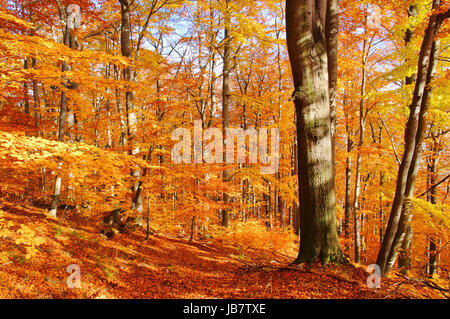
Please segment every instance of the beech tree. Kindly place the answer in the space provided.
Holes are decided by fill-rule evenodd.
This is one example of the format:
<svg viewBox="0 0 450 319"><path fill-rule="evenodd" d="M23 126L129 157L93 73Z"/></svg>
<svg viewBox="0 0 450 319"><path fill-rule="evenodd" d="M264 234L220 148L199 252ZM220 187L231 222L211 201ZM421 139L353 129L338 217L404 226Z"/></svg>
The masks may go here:
<svg viewBox="0 0 450 319"><path fill-rule="evenodd" d="M313 263L319 258L322 263L333 262L342 263L346 260L343 254L338 240L336 219L336 198L334 182L332 129L331 118L329 78L326 27L328 18L327 12L336 5L335 1L286 0L286 20L287 42L295 90L292 97L295 104L297 117L298 167L300 214L300 249L295 263Z"/></svg>
<svg viewBox="0 0 450 319"><path fill-rule="evenodd" d="M398 251L404 239L406 227L408 223L410 207L413 194L415 181L420 157L421 147L425 126L424 122L427 113L429 89L427 86L431 81L438 48L438 44L435 41L435 37L444 20L450 16L450 9L439 13L440 5L440 0L434 0L432 7L433 12L429 20L428 26L425 32L419 56L417 72L417 77L412 102L410 106L410 114L405 130L404 139L405 147L398 174L395 194L388 223L382 243L377 258L377 263L380 267L383 274L387 274L395 261Z"/></svg>
<svg viewBox="0 0 450 319"><path fill-rule="evenodd" d="M391 269L409 271L408 277L420 278L428 264L428 274L438 283L449 267L448 0L390 2L384 0L81 0L76 3L82 11L81 27L66 32L69 1L0 0L0 202L59 218L51 223L102 223L103 217L113 211L123 221L117 221L118 231L125 229L120 224L147 215L146 231L136 226L133 241L149 240L152 234L167 234L193 243L211 238L282 253L296 262L345 262L339 240L349 259L362 265L374 263L384 239L382 258L385 260L385 274ZM265 175L262 170L268 157L260 152L255 163L250 159L252 136L237 136L237 149L244 149L245 160L211 162L206 159L223 148L222 132L234 127L247 132L279 129L279 150L271 150L275 154L277 171ZM191 159L179 163L172 158L176 142L172 134L182 128L190 131L190 145L181 152ZM208 148L209 142L220 142L221 148ZM412 116L405 136L405 124ZM202 154L202 161L191 163ZM285 22L287 22L287 42L285 38Z"/></svg>
<svg viewBox="0 0 450 319"><path fill-rule="evenodd" d="M65 29L63 32L63 43L71 49L76 49L76 38L73 33L74 29L79 28L79 21L74 21L81 13L79 12L80 8L72 6L64 6L58 1L60 15L60 19L65 21ZM68 101L65 89L76 89L77 87L76 83L71 83L70 81L62 79L65 83L63 84L64 88L61 88L60 107L58 134L58 140L63 142L65 136L74 124L74 115L68 108ZM56 217L61 191L62 177L57 173L55 181L53 200L50 208L49 215ZM71 69L70 65L65 61L62 62L62 72L70 71ZM69 133L70 140L73 141L73 134ZM66 120L69 127L66 129ZM61 163L59 164L58 169L59 171Z"/></svg>

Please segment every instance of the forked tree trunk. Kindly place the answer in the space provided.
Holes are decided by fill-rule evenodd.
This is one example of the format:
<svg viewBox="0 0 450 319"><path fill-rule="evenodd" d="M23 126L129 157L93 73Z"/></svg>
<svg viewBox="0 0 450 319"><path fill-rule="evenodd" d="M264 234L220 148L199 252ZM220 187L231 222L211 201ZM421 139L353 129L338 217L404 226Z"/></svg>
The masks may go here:
<svg viewBox="0 0 450 319"><path fill-rule="evenodd" d="M60 105L60 109L58 133L58 139L60 142L64 142L64 137L66 133L66 119L68 111L67 101L67 97L64 89L61 90ZM57 174L55 181L53 200L49 211L49 215L56 218L57 214L57 208L59 204L61 190L62 180L60 174ZM76 41L75 36L71 34L72 28L76 26L69 23L69 17L72 12L66 12L66 28L65 28L63 41L65 45L72 49L76 48ZM64 86L68 89L72 89L77 88L75 84L65 80ZM62 72L68 71L71 69L69 64L63 60L62 67ZM60 7L60 10L69 10L68 8ZM58 169L59 169L61 164L59 164ZM59 157L57 161L60 161Z"/></svg>
<svg viewBox="0 0 450 319"><path fill-rule="evenodd" d="M405 198L411 199L410 195L414 188L415 174L417 169L414 164L414 161L420 159L420 155L417 151L421 146L416 144L420 139L421 132L418 130L419 120L425 115L423 108L429 103L423 103L423 98L426 94L425 89L430 68L434 38L438 31L442 23L450 14L450 8L447 12L431 15L424 37L419 56L418 70L416 83L408 121L405 131L405 148L398 174L396 190L390 216L383 241L378 254L377 263L380 267L383 275L387 274L395 259L399 247L398 242L403 240L404 234L402 231L398 232L401 216L407 217L407 210L403 210L403 203ZM433 0L433 9L439 8L440 0ZM407 189L409 194L406 193Z"/></svg>
<svg viewBox="0 0 450 319"><path fill-rule="evenodd" d="M414 189L415 181L419 167L422 150L422 144L425 136L425 132L427 124L427 116L430 103L431 93L431 83L437 64L439 53L439 39L433 42L429 64L425 87L424 91L419 115L418 132L417 132L415 149L410 169L408 175L408 179L405 193L404 214L406 214L401 216L399 230L397 231L400 243L394 240L395 245L391 252L388 264L391 265L394 263L398 245L401 245L399 260L399 266L404 274L408 273L410 267L412 231L411 221L412 217L410 200L414 194Z"/></svg>
<svg viewBox="0 0 450 319"><path fill-rule="evenodd" d="M299 169L300 231L300 250L297 258L294 263L313 263L319 258L322 263L335 262L346 262L338 240L336 218L336 198L334 185L333 154L329 93L328 70L325 32L327 5L327 1L299 0L286 0L286 9L287 42L295 89L293 96L296 108Z"/></svg>
<svg viewBox="0 0 450 319"><path fill-rule="evenodd" d="M402 258L405 265L403 266L408 266L409 260L411 239L412 233L408 233L408 228L411 227L412 211L411 213L412 203L411 201L414 194L414 187L416 178L420 163L421 151L427 123L427 115L429 107L431 91L431 87L430 85L437 62L439 51L439 42L438 40L433 43L431 52L425 87L420 108L414 153L410 164L403 203L402 213L396 235L393 242L391 250L389 254L386 269L387 273L391 269L403 243L405 243L405 249L402 253Z"/></svg>

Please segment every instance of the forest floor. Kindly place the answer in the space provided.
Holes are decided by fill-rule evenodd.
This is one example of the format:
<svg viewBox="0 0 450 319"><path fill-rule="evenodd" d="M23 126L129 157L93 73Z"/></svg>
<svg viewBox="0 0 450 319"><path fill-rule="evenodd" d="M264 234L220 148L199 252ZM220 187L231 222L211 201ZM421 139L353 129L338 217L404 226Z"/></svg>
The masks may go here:
<svg viewBox="0 0 450 319"><path fill-rule="evenodd" d="M21 207L4 204L0 209L0 219L11 221L17 225L24 224L33 229L36 235L44 239L44 243L37 247L37 254L30 259L25 258L25 249L16 243L17 238L3 237L0 241L0 298L184 298L188 299L215 298L350 298L355 299L378 298L416 298L410 285L399 285L400 281L392 279L382 279L381 289L369 289L366 284L368 274L363 267L330 265L294 266L289 266L289 262L296 256L294 251L285 254L269 250L244 248L237 248L214 239L190 242L186 239L160 234L153 234L146 241L144 229L115 236L109 240L99 234L101 226L98 218L81 216L74 211L64 211L58 219L53 219L31 207ZM69 275L66 271L70 264L78 264L81 272L81 289L69 289L66 282Z"/></svg>

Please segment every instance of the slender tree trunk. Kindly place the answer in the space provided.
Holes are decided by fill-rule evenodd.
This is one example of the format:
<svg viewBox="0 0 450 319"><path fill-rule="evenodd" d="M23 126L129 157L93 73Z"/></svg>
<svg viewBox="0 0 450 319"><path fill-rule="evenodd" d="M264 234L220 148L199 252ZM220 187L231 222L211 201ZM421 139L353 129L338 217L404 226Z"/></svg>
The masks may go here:
<svg viewBox="0 0 450 319"><path fill-rule="evenodd" d="M39 97L38 84L37 80L33 80L33 95L34 107L35 121L35 125L38 130L40 129L40 115L39 111L40 107L40 101ZM37 62L36 58L33 57L32 60L32 66L35 70Z"/></svg>
<svg viewBox="0 0 450 319"><path fill-rule="evenodd" d="M298 236L300 235L300 209L296 200L294 200L292 204L292 209L294 228L294 234ZM298 176L298 155L297 136L294 136L294 142L292 146L292 161L293 161L292 165L293 169L292 172L292 176ZM297 125L297 115L296 114L294 120L296 127ZM299 197L298 192L298 188L297 186L297 190L294 195L298 198Z"/></svg>
<svg viewBox="0 0 450 319"><path fill-rule="evenodd" d="M429 251L428 270L428 274L431 278L436 272L437 268L437 256L438 258L437 250L437 246L435 242L436 241L430 240L429 245Z"/></svg>
<svg viewBox="0 0 450 319"><path fill-rule="evenodd" d="M337 79L337 69L338 47L338 29L339 25L338 8L338 0L328 0L327 2L326 21L325 32L327 52L328 68L329 95L331 128L332 152L333 169L335 172L336 160L336 137L336 101Z"/></svg>
<svg viewBox="0 0 450 319"><path fill-rule="evenodd" d="M195 216L193 216L191 226L191 233L190 237L189 242L192 242L197 233L197 217Z"/></svg>
<svg viewBox="0 0 450 319"><path fill-rule="evenodd" d="M49 215L55 218L56 218L57 214L57 208L59 203L61 191L61 176L57 176L55 179L55 183L54 190L53 200L50 208Z"/></svg>
<svg viewBox="0 0 450 319"><path fill-rule="evenodd" d="M406 222L408 224L399 228L406 227L406 231L404 239L402 245L398 263L401 270L403 274L407 275L410 267L410 259L409 252L411 248L412 230L411 222L411 218L407 218L406 220L400 220L400 225L402 225L402 222ZM405 45L407 48L411 41L412 37L414 33L412 27L408 28L405 34ZM417 6L416 4L412 4L408 9L408 17L416 17L418 13ZM416 75L415 73L405 78L405 84L409 85L413 84L416 79ZM403 206L404 212L404 213L409 214L409 211L404 202Z"/></svg>
<svg viewBox="0 0 450 319"><path fill-rule="evenodd" d="M300 217L299 206L297 201L293 201L293 216L294 232L298 237L300 233ZM298 149L296 136L294 136L293 153L293 176L298 176ZM295 191L295 195L298 199L299 196L298 191L298 187L296 193ZM295 118L295 123L296 125L297 121Z"/></svg>
<svg viewBox="0 0 450 319"><path fill-rule="evenodd" d="M30 107L29 98L28 87L28 83L29 82L25 81L24 86L24 113L26 114L30 114ZM29 69L29 59L28 57L24 59L24 70Z"/></svg>
<svg viewBox="0 0 450 319"><path fill-rule="evenodd" d="M58 139L60 142L64 142L64 137L66 133L66 120L68 108L67 106L68 104L67 97L64 89L61 89L60 115L59 116ZM56 218L57 214L57 209L59 202L60 198L61 188L62 182L60 174L56 174L53 200L50 208L49 215ZM66 27L64 32L64 36L63 40L65 45L72 49L76 48L76 41L75 36L72 35L72 30L70 26L71 25L68 20L69 18L70 12L66 12ZM67 62L63 61L62 66L62 71L65 72L71 70L70 66ZM76 85L65 80L64 87L68 89L76 88ZM61 11L67 10L65 7L60 7ZM60 167L63 163L59 163L58 170ZM71 142L72 140L71 135L69 137ZM58 158L58 162L62 159Z"/></svg>
<svg viewBox="0 0 450 319"><path fill-rule="evenodd" d="M412 37L414 33L412 26L405 31L405 39L404 37L405 42L405 46L408 47L408 45L410 45ZM417 17L418 11L417 4L411 4L409 8L408 9L408 16L411 17ZM415 73L410 76L407 76L405 80L405 85L409 85L414 83L416 79L416 75Z"/></svg>
<svg viewBox="0 0 450 319"><path fill-rule="evenodd" d="M124 148L127 144L127 122L122 106L120 93L118 89L115 90L116 102L117 112L118 112L120 120L120 136L119 145L123 146ZM114 65L114 72L115 80L118 81L120 80L121 71L120 68L119 68Z"/></svg>
<svg viewBox="0 0 450 319"><path fill-rule="evenodd" d="M354 217L354 236L355 248L354 246L355 254L355 262L358 263L360 262L360 251L361 247L360 230L360 218L359 214L360 206L361 182L361 170L362 160L361 149L364 145L365 123L365 98L366 76L366 52L367 40L365 35L363 43L362 62L362 77L360 97L359 110L359 136L358 151L356 165L355 190L354 195L354 203L353 207Z"/></svg>
<svg viewBox="0 0 450 319"><path fill-rule="evenodd" d="M129 155L138 155L140 152L139 147L136 145L137 141L137 118L135 106L133 101L134 99L134 92L128 87L125 93L125 100L127 116L127 130L129 150ZM131 39L131 16L130 1L126 0L120 0L121 6L121 21L122 25L121 32L121 55L128 58L132 58ZM139 189L141 185L137 180L134 184L132 189L134 193L132 204L132 208L136 209L141 215L143 212L143 203L141 193ZM124 81L133 82L133 72L131 66L127 66L123 72ZM139 167L131 170L131 175L137 179L141 174ZM142 223L142 215L137 219Z"/></svg>
<svg viewBox="0 0 450 319"><path fill-rule="evenodd" d="M377 262L381 269L382 274L387 274L395 259L398 247L398 241L402 242L402 234L398 232L399 224L401 216L407 217L408 211L403 209L403 203L407 195L406 193L409 178L410 187L409 191L413 191L415 176L413 172L416 168L412 165L415 153L418 160L420 156L416 151L421 145L416 146L417 141L417 137L421 135L418 130L420 115L423 104L423 98L425 95L425 88L430 68L430 63L435 35L439 29L442 21L450 15L450 9L444 13L431 15L424 37L419 56L418 70L413 99L410 109L410 114L405 131L405 148L398 174L396 190L390 216L383 241L378 255ZM439 8L439 0L433 0L433 9Z"/></svg>
<svg viewBox="0 0 450 319"><path fill-rule="evenodd" d="M268 182L268 186L267 205L267 212L266 219L268 216L270 225L269 226L270 230L273 230L273 219L272 200L272 189L271 184L272 183Z"/></svg>
<svg viewBox="0 0 450 319"><path fill-rule="evenodd" d="M215 38L211 38L211 41L209 47L211 60L210 73L210 114L207 127L210 128L213 124L213 120L216 114L217 108L216 84L217 77L216 74L216 53L214 43ZM214 22L214 12L211 0L209 2L209 22L210 32L214 32L215 27Z"/></svg>
<svg viewBox="0 0 450 319"><path fill-rule="evenodd" d="M353 134L349 122L346 125L347 149L346 167L345 190L344 218L344 236L347 241L345 246L345 250L347 251L351 248L348 241L350 238L350 228L352 207L351 198L351 185L352 165L352 161L351 152L355 145L352 139ZM349 120L348 112L346 110L347 98L345 94L343 101L345 117L346 121L350 121Z"/></svg>
<svg viewBox="0 0 450 319"><path fill-rule="evenodd" d="M379 222L380 224L378 232L379 231L380 244L383 240L383 235L384 226L383 228L384 220L384 205L381 193L380 192L379 205L380 205L379 212ZM379 184L380 188L384 185L384 173L382 172L380 172L380 180Z"/></svg>
<svg viewBox="0 0 450 319"><path fill-rule="evenodd" d="M215 59L215 54L213 54L212 57L211 74L210 95L210 116L207 127L209 128L212 127L214 118L216 113L217 104L216 89L216 81L215 68L216 64Z"/></svg>
<svg viewBox="0 0 450 319"><path fill-rule="evenodd" d="M440 150L439 143L435 141L433 147L433 156L430 161L431 163L427 165L429 177L429 185L431 186L436 185L436 181L438 161L437 154ZM439 254L437 252L437 246L435 238L431 239L430 238L429 247L428 275L432 276L436 273L437 269L437 262ZM427 199L433 205L437 204L437 192L436 187L431 187Z"/></svg>
<svg viewBox="0 0 450 319"><path fill-rule="evenodd" d="M345 239L349 240L350 236L350 230L351 208L351 176L352 166L351 151L353 147L353 143L348 135L347 138L347 148L346 171L345 195L344 227L344 231Z"/></svg>
<svg viewBox="0 0 450 319"><path fill-rule="evenodd" d="M150 231L150 200L151 200L150 196L147 196L147 208L146 225L146 237L147 241L149 239Z"/></svg>
<svg viewBox="0 0 450 319"><path fill-rule="evenodd" d="M225 0L226 7L224 15L225 15L224 39L223 68L223 84L222 101L223 105L222 110L222 114L223 136L226 136L226 130L229 126L229 109L231 100L230 99L230 85L231 63L231 35L230 37L231 19L230 6L231 0ZM229 209L228 207L231 202L231 198L228 192L224 190L223 195L224 207L222 211L222 226L227 227L229 226ZM228 185L230 177L230 171L226 168L223 172L223 180ZM224 162L226 166L226 152L224 152ZM225 139L224 140L224 149L226 148Z"/></svg>

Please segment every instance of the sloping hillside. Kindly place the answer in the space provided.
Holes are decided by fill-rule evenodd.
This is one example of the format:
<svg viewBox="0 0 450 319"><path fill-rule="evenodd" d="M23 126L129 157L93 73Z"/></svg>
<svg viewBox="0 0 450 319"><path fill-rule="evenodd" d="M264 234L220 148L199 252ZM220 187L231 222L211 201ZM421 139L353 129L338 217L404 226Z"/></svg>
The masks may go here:
<svg viewBox="0 0 450 319"><path fill-rule="evenodd" d="M154 234L146 241L144 229L125 234L119 234L108 240L99 233L101 228L99 218L87 217L76 211L65 211L60 219L50 219L36 207L17 207L3 201L0 216L0 223L3 227L3 237L0 243L0 297L5 298L395 298L412 296L411 285L404 285L396 292L395 280L382 280L381 289L369 289L366 285L367 274L363 269L350 266L289 266L290 259L294 257L273 251L247 248L235 248L214 239L190 242L185 238L178 238L162 234ZM81 273L81 289L69 289L66 282L69 275L65 270L72 264L79 265ZM28 233L8 226L13 225L27 225ZM31 249L34 241L35 252L27 257L27 251ZM9 229L9 235L5 235L4 229Z"/></svg>

